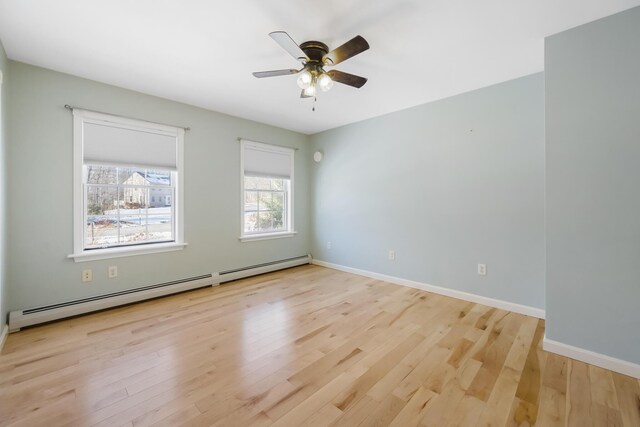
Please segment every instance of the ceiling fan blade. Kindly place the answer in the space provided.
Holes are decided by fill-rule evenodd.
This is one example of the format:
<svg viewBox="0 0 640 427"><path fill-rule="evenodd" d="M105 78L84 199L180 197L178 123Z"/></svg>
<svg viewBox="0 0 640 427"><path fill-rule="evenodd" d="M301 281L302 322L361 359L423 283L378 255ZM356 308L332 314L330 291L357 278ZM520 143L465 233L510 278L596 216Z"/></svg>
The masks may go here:
<svg viewBox="0 0 640 427"><path fill-rule="evenodd" d="M355 75L343 72L336 70L331 70L326 73L331 77L331 79L335 82L341 83L347 85L358 88L360 88L367 82L367 78L362 77Z"/></svg>
<svg viewBox="0 0 640 427"><path fill-rule="evenodd" d="M300 98L310 98L313 96L306 95L304 90L302 90L301 93Z"/></svg>
<svg viewBox="0 0 640 427"><path fill-rule="evenodd" d="M336 65L360 53L369 49L369 44L362 36L358 35L352 39L328 53L323 58L323 62L327 65Z"/></svg>
<svg viewBox="0 0 640 427"><path fill-rule="evenodd" d="M269 32L269 36L274 40L284 49L297 60L307 60L309 59L299 46L286 32L282 31Z"/></svg>
<svg viewBox="0 0 640 427"><path fill-rule="evenodd" d="M254 72L252 73L255 77L259 78L270 77L287 75L296 74L301 70L291 69L284 69L282 70L262 71L258 72Z"/></svg>

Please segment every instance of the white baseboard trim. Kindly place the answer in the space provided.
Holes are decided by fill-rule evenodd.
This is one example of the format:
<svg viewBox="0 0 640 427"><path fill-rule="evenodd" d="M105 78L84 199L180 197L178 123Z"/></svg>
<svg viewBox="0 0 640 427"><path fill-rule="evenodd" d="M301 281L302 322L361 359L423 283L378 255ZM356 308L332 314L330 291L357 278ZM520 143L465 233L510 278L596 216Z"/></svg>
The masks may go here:
<svg viewBox="0 0 640 427"><path fill-rule="evenodd" d="M6 323L2 329L2 331L0 334L0 352L1 354L4 345L8 336L9 332L9 328L7 324Z"/></svg>
<svg viewBox="0 0 640 427"><path fill-rule="evenodd" d="M9 315L9 332L18 332L21 328L101 310L150 299L208 286L212 286L243 278L311 263L311 256L307 254L302 256L231 270L223 271L172 282L132 289L105 295L92 296L73 301L65 302L44 307L36 307L31 309L11 311Z"/></svg>
<svg viewBox="0 0 640 427"><path fill-rule="evenodd" d="M319 260L313 259L312 264L367 277L417 289L459 299L510 311L517 313L534 317L541 319L545 319L545 311L542 309L477 295L461 291L395 277L364 270L348 267Z"/></svg>
<svg viewBox="0 0 640 427"><path fill-rule="evenodd" d="M81 300L74 304L65 305L41 311L23 310L11 311L9 314L9 333L18 332L21 328L88 313L168 295L189 290L210 286L216 286L219 282L217 273L213 273L206 278L191 280L165 287L161 287L118 295L95 299L91 297L86 298L86 302Z"/></svg>
<svg viewBox="0 0 640 427"><path fill-rule="evenodd" d="M545 336L543 339L543 350L551 352L573 359L623 374L629 376L640 379L640 365L577 347L549 339Z"/></svg>

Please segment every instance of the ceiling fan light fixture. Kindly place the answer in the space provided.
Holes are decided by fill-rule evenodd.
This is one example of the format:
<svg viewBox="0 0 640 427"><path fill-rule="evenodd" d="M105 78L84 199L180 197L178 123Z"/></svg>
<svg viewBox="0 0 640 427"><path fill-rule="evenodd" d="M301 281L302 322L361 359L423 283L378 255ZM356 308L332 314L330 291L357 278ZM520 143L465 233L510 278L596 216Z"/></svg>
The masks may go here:
<svg viewBox="0 0 640 427"><path fill-rule="evenodd" d="M318 91L327 92L332 88L335 82L356 88L360 88L367 82L366 78L332 69L328 72L324 71L323 67L336 65L369 49L369 45L365 39L359 35L332 50L325 44L319 41L307 41L299 45L284 31L276 31L269 34L271 38L275 41L295 59L301 61L303 66L302 70L289 69L254 72L253 75L257 78L291 75L297 73L297 85L302 89L301 98L315 98Z"/></svg>
<svg viewBox="0 0 640 427"><path fill-rule="evenodd" d="M312 97L316 95L316 89L315 85L311 84L311 85L304 89L304 92L305 96L310 97Z"/></svg>
<svg viewBox="0 0 640 427"><path fill-rule="evenodd" d="M328 74L323 72L318 79L318 84L322 92L326 92L330 90L333 86L334 82Z"/></svg>
<svg viewBox="0 0 640 427"><path fill-rule="evenodd" d="M308 69L304 69L300 74L297 80L297 83L300 88L305 90L311 86L313 79L313 77L311 73Z"/></svg>

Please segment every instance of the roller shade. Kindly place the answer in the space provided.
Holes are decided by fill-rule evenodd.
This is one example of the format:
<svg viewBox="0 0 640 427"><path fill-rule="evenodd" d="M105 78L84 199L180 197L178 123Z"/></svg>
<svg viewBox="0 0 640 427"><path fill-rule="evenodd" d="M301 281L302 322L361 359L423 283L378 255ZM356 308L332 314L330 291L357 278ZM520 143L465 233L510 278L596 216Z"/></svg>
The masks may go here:
<svg viewBox="0 0 640 427"><path fill-rule="evenodd" d="M294 149L273 146L266 144L256 143L248 141L242 141L244 174L249 176L268 177L291 179L292 173Z"/></svg>
<svg viewBox="0 0 640 427"><path fill-rule="evenodd" d="M83 154L83 164L105 164L110 165L177 170L177 134L158 129L129 126L125 126L107 121L84 120L82 128Z"/></svg>

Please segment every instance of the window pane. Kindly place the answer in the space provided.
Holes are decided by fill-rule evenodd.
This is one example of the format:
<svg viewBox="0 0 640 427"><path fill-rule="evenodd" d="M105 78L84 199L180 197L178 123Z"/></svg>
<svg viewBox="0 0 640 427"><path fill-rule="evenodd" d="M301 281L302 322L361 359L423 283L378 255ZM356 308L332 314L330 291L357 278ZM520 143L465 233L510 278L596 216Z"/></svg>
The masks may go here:
<svg viewBox="0 0 640 427"><path fill-rule="evenodd" d="M244 209L246 213L247 212L256 211L258 206L257 204L258 196L258 192L254 191L245 191L245 205Z"/></svg>
<svg viewBox="0 0 640 427"><path fill-rule="evenodd" d="M118 221L117 201L118 197L117 187L91 186L90 184L87 188L87 225L85 237L85 243L86 247L102 247L117 244L118 240L118 231L117 227Z"/></svg>
<svg viewBox="0 0 640 427"><path fill-rule="evenodd" d="M115 212L110 212L117 208L117 204L118 194L116 186L102 187L87 185L87 215L104 215L110 213L117 213Z"/></svg>
<svg viewBox="0 0 640 427"><path fill-rule="evenodd" d="M251 213L245 213L244 218L244 229L245 233L253 232L258 230L257 225L258 218L258 214L255 212Z"/></svg>
<svg viewBox="0 0 640 427"><path fill-rule="evenodd" d="M121 244L131 243L132 244L150 241L170 241L174 240L173 236L172 215L170 213L162 215L149 215L148 217L141 215L121 216L120 241Z"/></svg>
<svg viewBox="0 0 640 427"><path fill-rule="evenodd" d="M271 188L271 179L269 178L265 178L257 177L256 180L256 185L257 189L262 190L270 190Z"/></svg>
<svg viewBox="0 0 640 427"><path fill-rule="evenodd" d="M284 208L284 192L275 192L272 194L273 200L272 199L273 210L282 211Z"/></svg>
<svg viewBox="0 0 640 427"><path fill-rule="evenodd" d="M120 215L120 244L127 243L140 243L148 240L146 229L147 228L146 217L143 209L142 214L134 215Z"/></svg>
<svg viewBox="0 0 640 427"><path fill-rule="evenodd" d="M277 210L279 211L274 211L272 212L273 222L273 226L274 230L280 230L284 229L284 224L286 223L285 216L285 211L281 210Z"/></svg>
<svg viewBox="0 0 640 427"><path fill-rule="evenodd" d="M170 207L172 206L173 192L173 188L169 187L165 187L155 188L151 187L149 190L150 197L148 206L151 208L157 208Z"/></svg>
<svg viewBox="0 0 640 427"><path fill-rule="evenodd" d="M274 212L273 219L273 224L274 230L284 230L284 217L283 212Z"/></svg>
<svg viewBox="0 0 640 427"><path fill-rule="evenodd" d="M137 213L140 209L144 210L148 207L149 193L149 187L122 187L121 189L120 206L124 214L130 213L132 214Z"/></svg>
<svg viewBox="0 0 640 427"><path fill-rule="evenodd" d="M259 220L259 230L262 231L271 231L273 228L273 213L271 212L260 212L258 222Z"/></svg>
<svg viewBox="0 0 640 427"><path fill-rule="evenodd" d="M171 173L168 171L162 171L146 170L146 178L148 185L155 186L171 186Z"/></svg>
<svg viewBox="0 0 640 427"><path fill-rule="evenodd" d="M117 180L117 168L113 167L92 165L86 165L86 182L89 184L116 184Z"/></svg>
<svg viewBox="0 0 640 427"><path fill-rule="evenodd" d="M244 181L244 188L248 190L258 189L257 188L257 177L245 176Z"/></svg>
<svg viewBox="0 0 640 427"><path fill-rule="evenodd" d="M283 190L284 186L283 181L283 179L272 179L271 182L271 189L274 190Z"/></svg>
<svg viewBox="0 0 640 427"><path fill-rule="evenodd" d="M118 229L117 214L112 215L92 215L87 217L87 223L85 239L85 247L91 248L108 246L118 244Z"/></svg>
<svg viewBox="0 0 640 427"><path fill-rule="evenodd" d="M134 168L120 167L118 169L118 183L128 185L145 185L145 169Z"/></svg>
<svg viewBox="0 0 640 427"><path fill-rule="evenodd" d="M170 212L166 214L154 215L149 215L147 220L148 228L148 240L155 241L161 240L163 241L174 240L172 232L172 219Z"/></svg>
<svg viewBox="0 0 640 427"><path fill-rule="evenodd" d="M260 192L259 195L259 210L262 211L269 211L274 210L273 207L272 196L270 192Z"/></svg>
<svg viewBox="0 0 640 427"><path fill-rule="evenodd" d="M244 233L258 233L282 231L286 230L287 218L286 219L287 201L287 193L289 186L289 180L277 178L245 177L245 192L244 199L245 203L244 208L245 212ZM254 211L258 209L257 215Z"/></svg>

